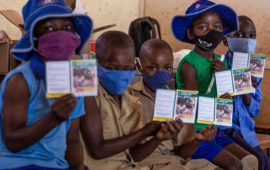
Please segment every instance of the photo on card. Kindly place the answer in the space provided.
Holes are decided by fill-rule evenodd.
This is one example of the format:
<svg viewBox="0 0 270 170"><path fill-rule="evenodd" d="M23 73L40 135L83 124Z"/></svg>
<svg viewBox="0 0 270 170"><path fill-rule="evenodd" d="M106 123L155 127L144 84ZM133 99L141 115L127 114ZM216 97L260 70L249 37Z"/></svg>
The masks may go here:
<svg viewBox="0 0 270 170"><path fill-rule="evenodd" d="M233 74L235 90L235 93L238 94L244 93L246 91L250 91L252 90L251 79L251 73L249 72L238 72L240 73L235 73Z"/></svg>
<svg viewBox="0 0 270 170"><path fill-rule="evenodd" d="M216 110L216 120L219 122L223 122L225 120L229 121L231 119L232 113L232 107L229 105L223 104L219 104L218 102Z"/></svg>
<svg viewBox="0 0 270 170"><path fill-rule="evenodd" d="M191 96L184 97L180 96L177 98L176 113L176 114L178 118L182 118L186 116L193 116L194 112L196 109L196 101L197 101L196 97L189 97Z"/></svg>
<svg viewBox="0 0 270 170"><path fill-rule="evenodd" d="M232 100L220 99L216 99L215 117L215 124L217 125L228 126L232 126L232 122L233 108L233 102Z"/></svg>
<svg viewBox="0 0 270 170"><path fill-rule="evenodd" d="M80 60L76 60L72 61L72 89L73 93L77 94L81 96L85 96L82 94L92 93L90 92L96 91L97 85L97 73L96 62L92 60L84 60L83 62Z"/></svg>
<svg viewBox="0 0 270 170"><path fill-rule="evenodd" d="M175 118L179 118L185 123L194 123L195 119L196 109L197 111L197 105L198 91L179 90L177 90L177 94L175 106L175 112L174 114Z"/></svg>
<svg viewBox="0 0 270 170"><path fill-rule="evenodd" d="M264 55L250 54L250 68L252 76L259 77L259 78L263 78L264 71L265 65L265 57Z"/></svg>

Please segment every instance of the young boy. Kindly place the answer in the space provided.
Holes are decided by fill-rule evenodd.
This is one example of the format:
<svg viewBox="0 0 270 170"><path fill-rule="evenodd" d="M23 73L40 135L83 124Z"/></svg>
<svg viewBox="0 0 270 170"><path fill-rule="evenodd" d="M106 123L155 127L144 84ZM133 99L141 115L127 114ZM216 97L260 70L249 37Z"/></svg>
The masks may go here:
<svg viewBox="0 0 270 170"><path fill-rule="evenodd" d="M266 169L270 169L270 162L268 157L260 147L257 139L254 127L254 122L253 117L257 117L260 111L260 103L262 99L262 95L260 90L260 86L263 79L252 77L252 85L256 90L255 94L246 94L238 96L233 99L234 103L233 122L233 127L224 131L235 141L244 148L251 153L256 156L259 162L259 169L262 170ZM228 46L228 51L225 55L230 69L232 66L233 52L254 53L256 45L256 30L255 26L253 22L249 17L245 16L239 16L239 30L228 35L227 37L223 38L223 42L225 46Z"/></svg>
<svg viewBox="0 0 270 170"><path fill-rule="evenodd" d="M81 118L81 130L87 149L91 155L88 159L90 169L97 170L104 169L108 170L131 169L148 169L148 165L139 165L135 162L141 161L150 154L164 140L170 139L176 136L178 132L182 129L182 122L179 120L171 122L151 122L143 126L141 119L142 115L141 104L136 97L130 95L127 89L135 73L135 50L133 41L127 34L117 31L109 31L102 34L98 39L96 43L96 55L98 63L98 76L99 80L98 93L98 97L89 97L85 98L85 108L86 112L85 116ZM149 136L155 136L150 140L146 141L141 144L141 141Z"/></svg>
<svg viewBox="0 0 270 170"><path fill-rule="evenodd" d="M225 70L227 65L226 60L224 63L220 55L215 54L214 51L218 44L222 41L223 35L237 30L238 26L237 14L228 6L214 3L206 0L197 1L188 8L185 15L174 17L172 23L172 30L176 38L181 41L193 44L195 44L194 50L184 57L180 63L177 70L176 79L178 89L194 90L199 91L200 96L217 97L216 85L213 76L214 72ZM249 162L246 158L253 157L250 154L238 145L233 142L221 129L218 129L218 133L216 137L213 141L206 142L202 142L200 146L192 157L193 159L204 158L224 169L258 168L253 164L251 168L243 162ZM201 129L203 125L201 124L195 124L196 129ZM229 98L229 94L224 94L221 98Z"/></svg>
<svg viewBox="0 0 270 170"><path fill-rule="evenodd" d="M76 98L72 95L68 95L55 99L50 99L46 98L45 72L45 66L44 62L56 60L68 60L75 53L79 53L82 47L90 36L92 28L92 22L90 18L84 15L74 15L69 7L68 8L63 0L54 0L50 1L38 0L29 0L22 10L23 14L26 32L11 51L12 55L18 59L26 62L8 74L2 84L0 94L0 159L1 169L70 169L80 170L84 169L81 146L79 138L79 117L84 114L84 107L83 98Z"/></svg>
<svg viewBox="0 0 270 170"><path fill-rule="evenodd" d="M135 96L139 97L142 104L143 112L143 121L145 124L152 121L154 112L155 94L157 88L168 88L167 86L172 78L173 68L173 55L172 51L170 47L165 41L158 39L152 39L147 41L143 44L141 48L137 66L142 73L143 77L140 81L135 84L131 86L131 93ZM174 165L173 169L177 169L180 165L181 161L176 162L182 157L182 158L186 159L192 155L196 150L202 141L209 140L213 140L216 135L216 126L210 125L200 132L201 133L196 134L194 126L191 124L185 124L182 130L174 140L170 140L162 142L152 155L145 159L145 162L153 156L157 157L160 156L163 160L163 164L172 164L174 161ZM194 160L189 162L185 167L189 169L200 168L214 169L218 168L206 160ZM180 102L185 105L189 105L189 101L182 99ZM164 159L166 157L169 159ZM177 154L178 156L174 155Z"/></svg>

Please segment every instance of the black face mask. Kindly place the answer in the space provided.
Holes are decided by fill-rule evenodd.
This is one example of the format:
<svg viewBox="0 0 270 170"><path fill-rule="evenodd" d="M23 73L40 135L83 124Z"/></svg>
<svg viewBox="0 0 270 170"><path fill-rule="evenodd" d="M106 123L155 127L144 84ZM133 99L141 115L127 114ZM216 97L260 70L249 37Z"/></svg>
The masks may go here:
<svg viewBox="0 0 270 170"><path fill-rule="evenodd" d="M214 50L222 40L223 36L223 33L218 31L213 30L209 32L206 35L202 36L197 36L195 35L194 41L196 45L202 49L202 50L209 51Z"/></svg>

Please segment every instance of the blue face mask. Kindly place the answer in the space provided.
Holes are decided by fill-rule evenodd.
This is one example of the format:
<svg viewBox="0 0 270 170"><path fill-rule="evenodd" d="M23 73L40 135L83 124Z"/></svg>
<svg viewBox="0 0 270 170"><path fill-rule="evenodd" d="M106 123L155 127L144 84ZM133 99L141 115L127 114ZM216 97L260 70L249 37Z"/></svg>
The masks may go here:
<svg viewBox="0 0 270 170"><path fill-rule="evenodd" d="M144 82L154 91L155 91L159 88L165 88L165 86L169 84L169 83L173 77L172 75L164 71L160 71L151 76L149 76L143 71L142 70L143 78Z"/></svg>
<svg viewBox="0 0 270 170"><path fill-rule="evenodd" d="M257 41L256 39L246 38L227 38L228 45L229 49L233 52L237 52L250 53L254 53L256 46Z"/></svg>
<svg viewBox="0 0 270 170"><path fill-rule="evenodd" d="M123 70L125 71L119 70L109 70L105 68L98 64L97 65L98 77L100 81L100 82L103 86L110 94L117 95L123 94L124 92L131 82L135 74L136 70Z"/></svg>

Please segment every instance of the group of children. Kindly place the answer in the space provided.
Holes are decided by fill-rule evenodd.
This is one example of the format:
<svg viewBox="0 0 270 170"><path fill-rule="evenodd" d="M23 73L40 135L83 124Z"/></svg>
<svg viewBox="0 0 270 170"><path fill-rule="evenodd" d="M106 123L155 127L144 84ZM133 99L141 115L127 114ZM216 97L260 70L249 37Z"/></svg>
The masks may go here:
<svg viewBox="0 0 270 170"><path fill-rule="evenodd" d="M13 169L17 170L38 169L44 170L55 169L88 169L83 163L87 162L88 168L95 170L110 170L130 169L134 170L211 169L270 169L269 159L259 146L255 132L252 117L256 117L260 111L259 105L262 97L260 90L261 79L252 78L252 85L256 90L255 94L248 94L232 97L228 94L223 94L220 98L233 99L234 104L233 113L233 127L228 128L202 124L185 124L179 119L164 122L152 121L153 117L155 100L155 93L158 88L168 88L173 78L173 51L165 40L151 39L145 42L142 46L136 60L134 42L127 34L119 31L109 31L102 34L96 41L96 51L98 82L98 95L94 97L75 97L71 94L55 99L46 99L45 72L44 61L69 60L72 54L79 54L81 49L89 38L92 31L92 22L90 18L81 14L74 14L63 0L29 0L23 9L23 14L26 32L20 40L11 51L13 56L18 59L26 62L8 74L1 85L0 98L0 169ZM182 89L199 91L199 96L217 97L216 83L213 77L213 73L231 68L233 52L254 52L256 43L256 29L252 20L244 16L237 17L236 13L228 6L214 3L207 0L200 0L191 5L187 10L185 15L178 15L172 19L172 32L179 41L194 44L194 49L182 59L177 69L176 78L177 88ZM213 52L222 40L228 51L223 57ZM137 83L130 85L137 68L142 73L142 77ZM244 48L243 43L249 44ZM87 153L83 156L85 149Z"/></svg>

